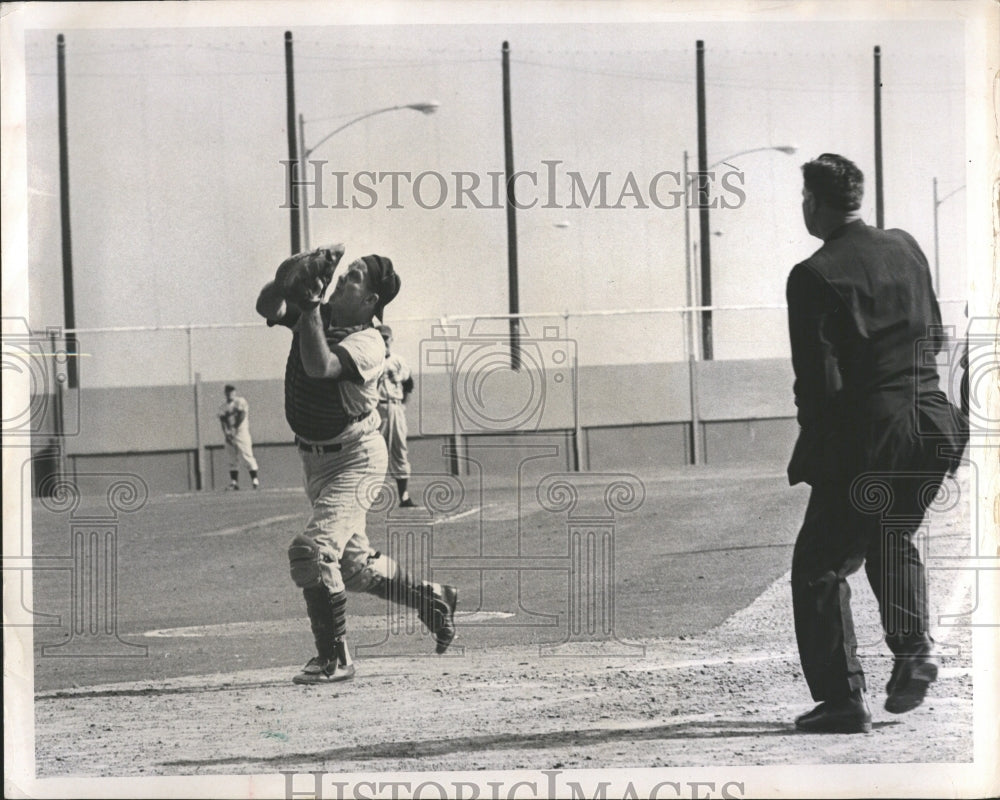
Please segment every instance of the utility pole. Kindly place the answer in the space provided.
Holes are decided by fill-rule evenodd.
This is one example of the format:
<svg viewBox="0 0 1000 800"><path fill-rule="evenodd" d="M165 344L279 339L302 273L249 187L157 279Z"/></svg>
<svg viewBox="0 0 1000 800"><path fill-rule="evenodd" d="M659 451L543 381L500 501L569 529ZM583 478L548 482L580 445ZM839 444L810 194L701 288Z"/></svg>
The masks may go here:
<svg viewBox="0 0 1000 800"><path fill-rule="evenodd" d="M704 56L705 50L703 41L698 39L696 48L698 167L697 193L699 212L701 251L701 292L700 305L712 306L711 281L710 232L708 165L706 122L706 102ZM713 350L712 313L710 309L701 312L702 326L702 359L713 360Z"/></svg>
<svg viewBox="0 0 1000 800"><path fill-rule="evenodd" d="M876 224L879 229L884 228L883 168L882 163L882 132L881 109L881 72L880 68L881 50L879 46L875 46L874 51L874 124L875 146L875 173L876 195Z"/></svg>
<svg viewBox="0 0 1000 800"><path fill-rule="evenodd" d="M59 143L60 207L64 308L64 327L68 332L76 328L75 318L70 211L67 114L65 60L65 39L62 33L57 38L58 139ZM75 333L66 333L66 340L68 389L77 389L79 384L76 340Z"/></svg>
<svg viewBox="0 0 1000 800"><path fill-rule="evenodd" d="M298 165L296 111L294 81L293 46L293 40L291 31L286 31L284 36L285 46L287 117L286 127L288 139L289 161L289 196L291 205L290 214L290 227L291 251L293 255L300 252L300 225L298 195L298 180L303 179L298 173Z"/></svg>
<svg viewBox="0 0 1000 800"><path fill-rule="evenodd" d="M519 315L517 242L516 221L516 200L513 181L514 169L512 133L510 75L509 62L509 42L503 41L502 50L503 100L507 221L508 245L509 314ZM511 367L515 372L520 369L519 335L520 331L520 321L518 317L512 316L509 321L510 329Z"/></svg>

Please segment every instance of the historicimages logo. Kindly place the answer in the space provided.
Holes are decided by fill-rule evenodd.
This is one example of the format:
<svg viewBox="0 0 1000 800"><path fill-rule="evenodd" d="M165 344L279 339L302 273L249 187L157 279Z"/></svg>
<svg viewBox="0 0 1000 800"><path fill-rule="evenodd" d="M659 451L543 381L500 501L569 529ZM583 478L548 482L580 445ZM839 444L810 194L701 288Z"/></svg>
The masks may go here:
<svg viewBox="0 0 1000 800"><path fill-rule="evenodd" d="M559 159L546 159L538 167L506 174L502 171L384 171L362 170L356 172L325 170L325 160L308 160L311 170L295 161L283 160L286 194L281 208L339 209L370 210L375 208L400 209L413 206L426 210L448 209L461 210L503 209L508 199L517 210L540 209L665 210L704 206L715 209L738 209L746 202L744 172L724 162L719 169L697 172L669 169L646 169L623 172L566 170Z"/></svg>

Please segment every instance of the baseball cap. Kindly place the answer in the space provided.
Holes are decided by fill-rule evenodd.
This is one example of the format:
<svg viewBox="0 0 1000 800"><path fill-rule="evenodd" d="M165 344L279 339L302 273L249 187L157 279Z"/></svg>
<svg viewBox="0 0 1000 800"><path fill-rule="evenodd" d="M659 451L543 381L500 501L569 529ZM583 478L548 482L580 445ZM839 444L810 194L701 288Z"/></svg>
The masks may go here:
<svg viewBox="0 0 1000 800"><path fill-rule="evenodd" d="M383 256L373 254L362 257L362 261L367 265L369 278L380 298L379 302L375 309L374 315L383 320L385 306L395 298L399 291L401 284L400 278L395 272L391 259Z"/></svg>

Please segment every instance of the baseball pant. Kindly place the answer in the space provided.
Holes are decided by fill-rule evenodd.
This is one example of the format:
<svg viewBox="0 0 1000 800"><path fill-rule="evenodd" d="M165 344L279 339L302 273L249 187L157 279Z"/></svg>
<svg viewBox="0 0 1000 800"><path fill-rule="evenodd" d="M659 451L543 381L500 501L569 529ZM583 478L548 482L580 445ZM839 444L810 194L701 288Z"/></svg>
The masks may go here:
<svg viewBox="0 0 1000 800"><path fill-rule="evenodd" d="M229 460L229 467L231 471L238 470L241 460L249 471L254 472L258 470L258 464L253 455L252 448L252 441L249 433L237 433L230 440L226 442L226 448Z"/></svg>
<svg viewBox="0 0 1000 800"><path fill-rule="evenodd" d="M404 405L398 401L392 400L387 403L379 402L379 410L381 417L381 432L388 449L388 474L394 479L407 479L411 473L411 468L408 458L407 438L408 432Z"/></svg>
<svg viewBox="0 0 1000 800"><path fill-rule="evenodd" d="M300 452L304 469L306 493L312 505L312 514L303 533L292 544L302 556L302 561L292 560L292 578L302 587L323 582L333 594L345 590L364 591L378 578L392 578L391 562L383 556L378 556L370 544L365 530L367 513L382 489L387 463L386 447L377 427L377 417L372 415L367 431L355 440L343 443L341 451L329 453ZM313 550L307 557L306 550Z"/></svg>

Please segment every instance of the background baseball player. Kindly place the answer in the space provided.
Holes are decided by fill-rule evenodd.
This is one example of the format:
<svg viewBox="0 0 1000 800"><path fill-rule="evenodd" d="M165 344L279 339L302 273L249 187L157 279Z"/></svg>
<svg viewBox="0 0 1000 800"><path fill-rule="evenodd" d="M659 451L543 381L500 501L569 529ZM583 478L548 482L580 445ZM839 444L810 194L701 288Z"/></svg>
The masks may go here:
<svg viewBox="0 0 1000 800"><path fill-rule="evenodd" d="M388 325L380 325L379 330L385 343L385 361L383 373L379 385L379 411L382 419L381 432L388 449L388 473L396 482L400 500L399 507L416 507L408 493L408 481L411 471L408 455L407 442L408 431L405 413L405 403L414 386L411 372L403 357L392 352L393 333Z"/></svg>
<svg viewBox="0 0 1000 800"><path fill-rule="evenodd" d="M225 438L225 445L229 461L230 479L229 490L239 490L239 465L241 461L245 464L251 478L253 489L259 488L258 464L253 455L251 438L248 419L248 403L243 397L236 395L234 385L226 385L224 388L226 400L221 404L218 414Z"/></svg>
<svg viewBox="0 0 1000 800"><path fill-rule="evenodd" d="M293 539L288 549L292 580L302 589L318 653L292 680L297 683L330 683L353 678L355 671L346 641L346 590L367 592L417 610L419 617L435 636L438 654L445 651L455 636L453 617L458 591L451 586L416 580L394 561L371 548L366 532L366 515L385 477L387 450L379 431L378 384L385 358L385 345L372 321L399 292L400 282L389 259L373 254L356 260L342 273L327 303L321 302L345 249L342 244L287 258L258 296L257 311L272 325L279 324L294 330L285 373L285 416L295 435L303 466L307 494L313 511L304 531Z"/></svg>

